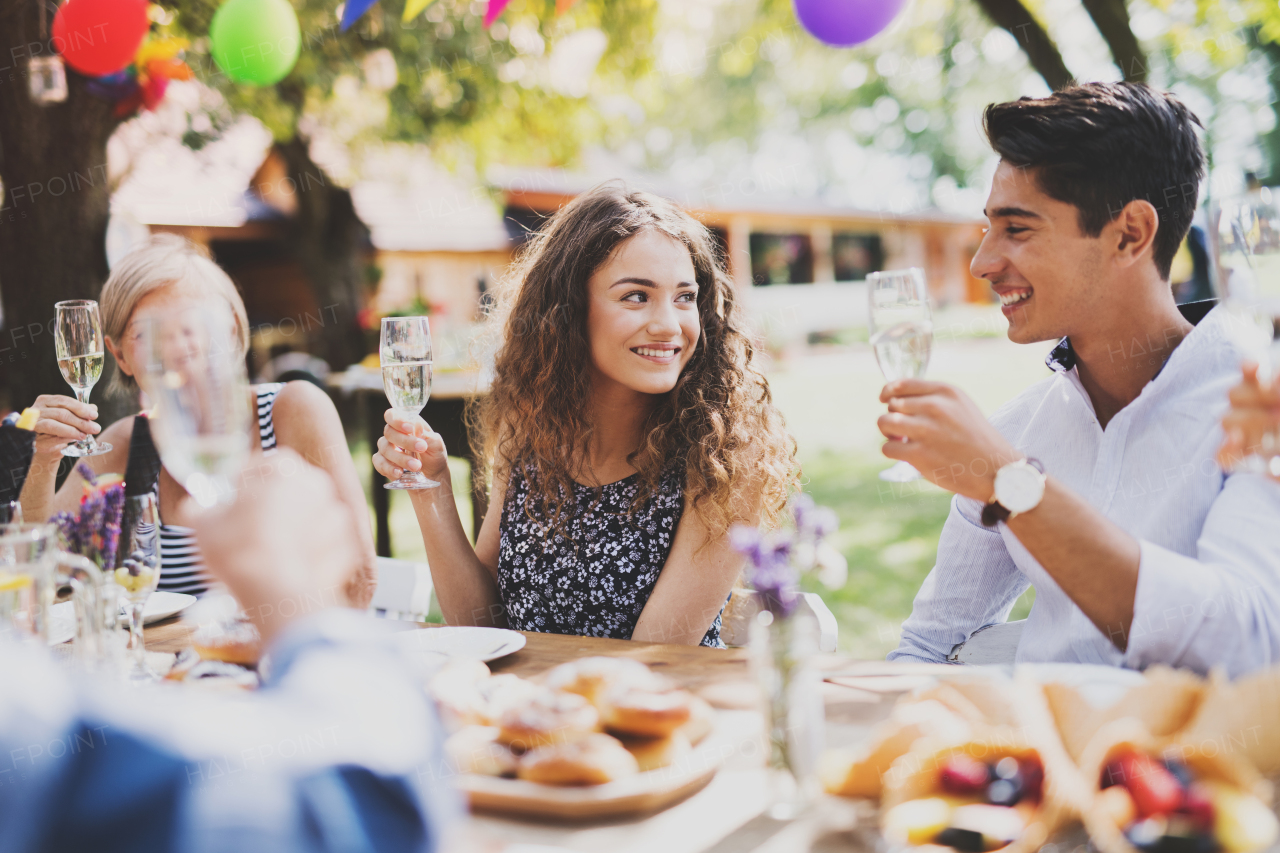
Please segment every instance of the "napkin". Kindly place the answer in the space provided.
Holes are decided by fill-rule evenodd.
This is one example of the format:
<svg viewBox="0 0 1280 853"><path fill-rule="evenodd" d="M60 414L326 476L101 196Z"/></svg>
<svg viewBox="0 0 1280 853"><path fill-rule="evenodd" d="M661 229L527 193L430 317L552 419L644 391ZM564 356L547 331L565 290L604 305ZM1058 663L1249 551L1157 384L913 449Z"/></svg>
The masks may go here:
<svg viewBox="0 0 1280 853"><path fill-rule="evenodd" d="M126 498L150 493L155 490L160 472L161 462L152 438L148 418L140 413L135 418L131 436L128 460L124 479Z"/></svg>

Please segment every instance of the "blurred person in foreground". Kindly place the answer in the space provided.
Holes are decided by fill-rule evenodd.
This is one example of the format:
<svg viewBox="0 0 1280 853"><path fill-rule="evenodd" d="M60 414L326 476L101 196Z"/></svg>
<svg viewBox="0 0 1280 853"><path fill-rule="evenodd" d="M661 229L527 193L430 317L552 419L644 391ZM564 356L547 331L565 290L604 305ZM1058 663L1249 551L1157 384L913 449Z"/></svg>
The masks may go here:
<svg viewBox="0 0 1280 853"><path fill-rule="evenodd" d="M956 494L939 543L937 564L923 584L892 658L942 661L983 626L1005 621L1018 597L1033 584L1037 595L1016 651L1019 662L1062 661L1142 668L1157 663L1236 674L1275 664L1280 654L1280 492L1256 474L1224 473L1215 461L1229 389L1239 381L1241 358L1226 311L1205 302L1176 306L1169 281L1172 261L1192 222L1206 160L1196 130L1201 123L1179 100L1142 84L1081 85L1048 96L989 106L984 119L989 142L1001 158L985 210L990 226L970 268L998 293L1014 342L1059 341L1047 360L1054 374L1030 387L987 420L968 395L947 384L909 379L886 384L881 396L890 409L879 421L886 456L910 462L928 479Z"/></svg>
<svg viewBox="0 0 1280 853"><path fill-rule="evenodd" d="M234 697L193 687L131 688L83 679L57 666L46 651L28 645L0 644L0 850L33 853L80 850L121 851L430 851L438 848L442 824L454 809L450 793L431 783L438 738L435 720L422 687L403 671L379 624L360 613L332 606L361 555L354 525L329 476L283 447L275 456L248 464L234 506L191 516L209 570L232 591L259 628L271 656L269 677L260 692Z"/></svg>

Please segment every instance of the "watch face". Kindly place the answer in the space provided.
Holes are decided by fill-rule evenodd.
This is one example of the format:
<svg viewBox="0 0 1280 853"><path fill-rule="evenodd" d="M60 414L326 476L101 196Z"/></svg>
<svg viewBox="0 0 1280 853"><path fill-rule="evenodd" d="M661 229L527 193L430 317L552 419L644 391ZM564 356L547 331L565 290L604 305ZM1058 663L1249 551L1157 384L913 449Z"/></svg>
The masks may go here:
<svg viewBox="0 0 1280 853"><path fill-rule="evenodd" d="M1044 491L1044 476L1028 464L1005 466L998 471L995 482L995 498L1004 507L1014 513L1026 512L1036 507L1042 498Z"/></svg>

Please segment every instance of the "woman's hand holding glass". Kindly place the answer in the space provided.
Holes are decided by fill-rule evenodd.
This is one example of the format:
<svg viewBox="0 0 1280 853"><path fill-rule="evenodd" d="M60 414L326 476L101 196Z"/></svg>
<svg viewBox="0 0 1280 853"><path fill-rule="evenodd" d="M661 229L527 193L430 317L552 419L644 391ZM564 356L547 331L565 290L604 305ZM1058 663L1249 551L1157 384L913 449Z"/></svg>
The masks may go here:
<svg viewBox="0 0 1280 853"><path fill-rule="evenodd" d="M383 437L378 440L378 451L373 457L373 464L378 473L390 480L396 480L406 472L420 472L428 478L441 483L449 483L449 472L446 447L441 436L433 431L420 416L412 416L392 408L385 411L386 426Z"/></svg>
<svg viewBox="0 0 1280 853"><path fill-rule="evenodd" d="M64 395L49 394L38 396L32 406L41 412L34 429L37 435L35 452L37 456L53 457L55 465L60 461L63 449L73 443L100 433L102 428L96 421L98 410L95 404L82 402Z"/></svg>

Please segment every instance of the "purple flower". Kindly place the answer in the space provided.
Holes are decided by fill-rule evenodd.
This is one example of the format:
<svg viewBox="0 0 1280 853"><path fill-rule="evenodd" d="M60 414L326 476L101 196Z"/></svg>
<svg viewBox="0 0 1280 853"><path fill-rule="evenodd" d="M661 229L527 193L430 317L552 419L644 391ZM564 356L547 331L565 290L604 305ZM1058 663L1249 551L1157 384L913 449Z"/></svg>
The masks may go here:
<svg viewBox="0 0 1280 853"><path fill-rule="evenodd" d="M747 557L749 568L747 582L761 596L765 607L777 617L787 617L794 611L799 599L799 582L801 571L812 571L818 564L817 556L822 540L838 528L838 519L831 509L817 506L811 496L801 493L791 502L794 530L779 531L763 536L758 529L744 525L736 525L729 531L732 548Z"/></svg>
<svg viewBox="0 0 1280 853"><path fill-rule="evenodd" d="M103 533L102 566L107 569L113 569L118 546L125 500L123 485L118 484L105 489L105 501L106 507Z"/></svg>
<svg viewBox="0 0 1280 853"><path fill-rule="evenodd" d="M49 521L57 527L64 546L67 550L78 553L77 534L76 530L78 519L66 511L54 514Z"/></svg>
<svg viewBox="0 0 1280 853"><path fill-rule="evenodd" d="M86 482L93 486L97 486L97 476L86 463L81 462L76 465L76 470Z"/></svg>

